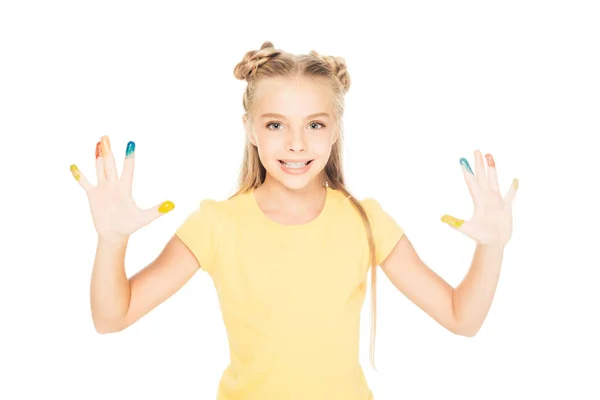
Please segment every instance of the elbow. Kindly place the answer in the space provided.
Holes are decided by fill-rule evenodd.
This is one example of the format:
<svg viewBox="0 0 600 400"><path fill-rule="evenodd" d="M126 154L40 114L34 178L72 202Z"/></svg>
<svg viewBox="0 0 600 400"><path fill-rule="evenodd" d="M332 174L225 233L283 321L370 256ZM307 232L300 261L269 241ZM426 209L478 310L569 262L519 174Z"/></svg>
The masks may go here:
<svg viewBox="0 0 600 400"><path fill-rule="evenodd" d="M448 328L448 330L456 335L460 336L469 337L474 337L479 331L482 325L472 324L466 323L454 318L452 322Z"/></svg>
<svg viewBox="0 0 600 400"><path fill-rule="evenodd" d="M101 335L115 332L116 331L108 328L109 327L99 325L95 325L95 329L98 334L102 334Z"/></svg>
<svg viewBox="0 0 600 400"><path fill-rule="evenodd" d="M476 335L478 331L477 330L473 330L471 331L465 331L458 333L457 334L461 336L468 337L470 338L475 336Z"/></svg>
<svg viewBox="0 0 600 400"><path fill-rule="evenodd" d="M112 333L116 330L110 328L107 324L102 324L95 321L94 322L94 327L97 333L100 334L105 334Z"/></svg>
<svg viewBox="0 0 600 400"><path fill-rule="evenodd" d="M467 326L462 325L462 326L459 324L455 326L455 327L452 331L454 334L465 337L474 337L479 331L479 327Z"/></svg>
<svg viewBox="0 0 600 400"><path fill-rule="evenodd" d="M94 318L93 321L94 327L97 333L102 334L115 333L123 330L123 327L118 324L102 319Z"/></svg>

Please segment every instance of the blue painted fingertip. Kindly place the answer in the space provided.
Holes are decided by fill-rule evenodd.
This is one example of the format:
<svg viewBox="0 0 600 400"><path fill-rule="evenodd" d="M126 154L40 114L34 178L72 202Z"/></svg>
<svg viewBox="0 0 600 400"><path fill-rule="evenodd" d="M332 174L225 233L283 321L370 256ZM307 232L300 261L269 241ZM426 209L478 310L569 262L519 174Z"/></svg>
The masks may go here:
<svg viewBox="0 0 600 400"><path fill-rule="evenodd" d="M132 141L131 141L127 144L126 153L126 157L128 157L134 154L135 150L135 143Z"/></svg>
<svg viewBox="0 0 600 400"><path fill-rule="evenodd" d="M472 170L468 162L465 158L461 158L460 161L460 163L465 170L470 173L474 175Z"/></svg>

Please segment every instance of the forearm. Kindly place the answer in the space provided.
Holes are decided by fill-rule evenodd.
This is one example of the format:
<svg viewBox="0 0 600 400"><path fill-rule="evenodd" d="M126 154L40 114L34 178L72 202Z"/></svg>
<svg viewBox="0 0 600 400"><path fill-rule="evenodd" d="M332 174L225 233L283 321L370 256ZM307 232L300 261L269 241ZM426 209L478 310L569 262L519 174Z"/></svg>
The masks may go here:
<svg viewBox="0 0 600 400"><path fill-rule="evenodd" d="M130 303L130 285L125 270L124 263L128 239L116 240L111 240L99 238L98 241L90 288L90 297L92 317L97 330L101 332L111 331L111 325L125 315Z"/></svg>
<svg viewBox="0 0 600 400"><path fill-rule="evenodd" d="M453 309L459 332L458 333L468 336L475 335L482 325L489 311L496 289L499 277L503 256L504 247L491 245L485 246L477 245L469 271L461 283L453 290Z"/></svg>

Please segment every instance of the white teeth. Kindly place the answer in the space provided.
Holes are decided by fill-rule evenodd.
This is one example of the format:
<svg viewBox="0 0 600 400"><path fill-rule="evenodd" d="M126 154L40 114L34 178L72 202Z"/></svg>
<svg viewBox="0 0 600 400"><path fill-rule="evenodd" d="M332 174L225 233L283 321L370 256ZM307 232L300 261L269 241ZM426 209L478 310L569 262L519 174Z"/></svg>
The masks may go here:
<svg viewBox="0 0 600 400"><path fill-rule="evenodd" d="M307 162L302 163L296 162L295 163L289 162L281 162L288 168L301 168L307 165L309 163Z"/></svg>

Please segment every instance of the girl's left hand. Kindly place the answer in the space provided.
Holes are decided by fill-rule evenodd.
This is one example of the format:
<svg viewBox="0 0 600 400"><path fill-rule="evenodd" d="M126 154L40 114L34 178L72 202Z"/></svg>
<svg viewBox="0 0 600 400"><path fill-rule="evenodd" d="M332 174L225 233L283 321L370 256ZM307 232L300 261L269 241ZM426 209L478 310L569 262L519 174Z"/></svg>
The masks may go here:
<svg viewBox="0 0 600 400"><path fill-rule="evenodd" d="M486 154L487 166L487 175L481 151L475 150L475 173L474 175L465 157L460 159L464 177L474 204L474 212L472 218L466 221L447 215L442 216L441 220L474 240L481 245L504 245L510 240L512 233L512 203L518 187L518 180L514 179L510 188L503 198L500 192L495 164L492 154Z"/></svg>

